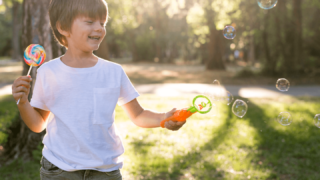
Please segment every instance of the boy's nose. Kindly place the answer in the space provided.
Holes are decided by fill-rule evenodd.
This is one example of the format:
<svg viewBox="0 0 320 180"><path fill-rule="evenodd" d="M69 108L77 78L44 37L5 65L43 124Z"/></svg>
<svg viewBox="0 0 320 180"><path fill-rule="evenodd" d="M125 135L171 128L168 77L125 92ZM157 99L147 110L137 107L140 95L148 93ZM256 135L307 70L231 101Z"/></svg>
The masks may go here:
<svg viewBox="0 0 320 180"><path fill-rule="evenodd" d="M105 28L103 27L102 27L100 23L95 23L94 29L96 30L94 31L101 31Z"/></svg>

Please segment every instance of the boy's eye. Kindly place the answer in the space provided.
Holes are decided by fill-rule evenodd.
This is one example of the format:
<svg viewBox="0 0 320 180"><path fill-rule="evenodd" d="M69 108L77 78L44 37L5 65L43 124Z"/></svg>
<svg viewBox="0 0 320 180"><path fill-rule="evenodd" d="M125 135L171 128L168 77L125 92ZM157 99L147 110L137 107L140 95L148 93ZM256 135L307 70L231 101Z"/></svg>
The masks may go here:
<svg viewBox="0 0 320 180"><path fill-rule="evenodd" d="M87 23L92 24L94 22L92 21L87 21Z"/></svg>

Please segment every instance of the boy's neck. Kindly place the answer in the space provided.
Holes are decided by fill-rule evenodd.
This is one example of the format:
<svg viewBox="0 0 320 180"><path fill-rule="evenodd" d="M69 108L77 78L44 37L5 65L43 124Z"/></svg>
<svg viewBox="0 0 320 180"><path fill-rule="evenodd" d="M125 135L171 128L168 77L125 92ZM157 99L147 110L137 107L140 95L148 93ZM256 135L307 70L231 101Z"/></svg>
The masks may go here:
<svg viewBox="0 0 320 180"><path fill-rule="evenodd" d="M68 66L76 68L87 68L95 66L98 60L98 56L97 58L92 52L87 52L77 51L70 49L68 49L64 55L60 58L63 63Z"/></svg>

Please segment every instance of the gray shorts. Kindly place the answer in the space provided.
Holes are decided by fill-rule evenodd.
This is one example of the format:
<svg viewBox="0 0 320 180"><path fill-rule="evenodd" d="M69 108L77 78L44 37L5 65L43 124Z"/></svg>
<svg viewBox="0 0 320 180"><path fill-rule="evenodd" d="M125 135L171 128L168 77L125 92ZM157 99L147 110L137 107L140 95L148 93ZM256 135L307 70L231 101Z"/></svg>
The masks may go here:
<svg viewBox="0 0 320 180"><path fill-rule="evenodd" d="M40 162L41 164L40 172L40 176L41 180L92 180L122 180L122 176L120 172L120 170L110 171L112 172L103 172L92 170L82 170L70 172L66 171L63 170L54 165L50 162L44 157L43 156Z"/></svg>

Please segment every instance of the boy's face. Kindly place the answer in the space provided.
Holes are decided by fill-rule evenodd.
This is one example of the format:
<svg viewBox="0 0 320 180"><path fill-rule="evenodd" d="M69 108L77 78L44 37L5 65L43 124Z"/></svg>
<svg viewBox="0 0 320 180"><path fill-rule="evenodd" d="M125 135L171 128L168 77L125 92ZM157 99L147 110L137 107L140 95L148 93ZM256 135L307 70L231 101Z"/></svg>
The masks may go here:
<svg viewBox="0 0 320 180"><path fill-rule="evenodd" d="M68 48L75 48L85 52L93 52L93 51L98 49L100 44L105 36L106 32L105 28L106 20L104 19L93 19L88 17L82 16L77 16L79 17L75 18L71 27L71 32L70 32L68 37L66 37L68 42Z"/></svg>

